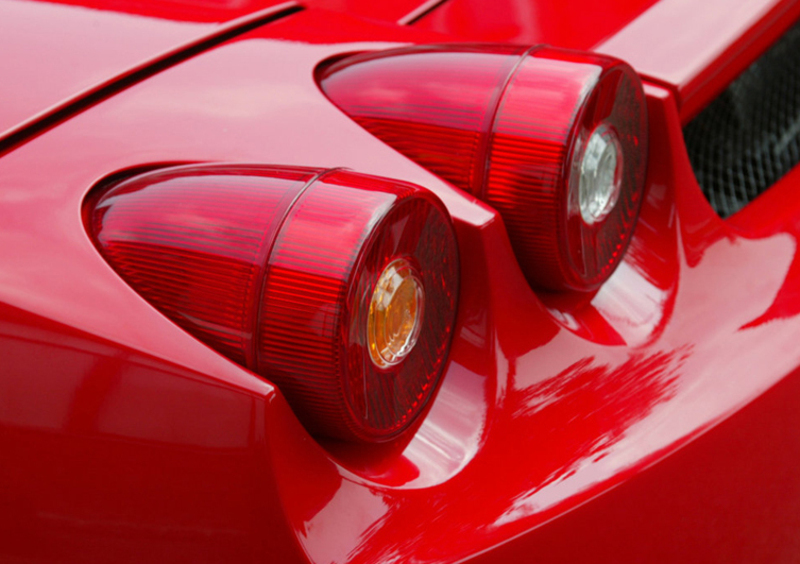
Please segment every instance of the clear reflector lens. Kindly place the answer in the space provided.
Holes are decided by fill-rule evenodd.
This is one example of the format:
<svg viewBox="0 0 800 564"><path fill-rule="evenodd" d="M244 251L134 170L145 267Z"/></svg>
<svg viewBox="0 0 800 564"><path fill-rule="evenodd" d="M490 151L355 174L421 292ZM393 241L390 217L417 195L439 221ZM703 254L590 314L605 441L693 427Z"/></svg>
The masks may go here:
<svg viewBox="0 0 800 564"><path fill-rule="evenodd" d="M407 260L401 258L389 263L379 278L370 304L367 330L369 351L373 363L380 368L398 364L410 353L417 341L422 323L424 303L424 291L418 275Z"/></svg>
<svg viewBox="0 0 800 564"><path fill-rule="evenodd" d="M602 123L592 133L586 145L580 162L579 181L579 199L581 216L588 225L601 221L612 211L619 198L622 178L623 160L622 150L618 137L613 129Z"/></svg>

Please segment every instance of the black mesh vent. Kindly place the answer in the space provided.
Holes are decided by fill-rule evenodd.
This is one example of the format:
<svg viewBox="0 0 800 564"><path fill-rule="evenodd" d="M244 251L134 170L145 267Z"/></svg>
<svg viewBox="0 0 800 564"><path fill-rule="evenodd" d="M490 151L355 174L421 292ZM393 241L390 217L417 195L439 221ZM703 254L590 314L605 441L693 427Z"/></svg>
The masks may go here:
<svg viewBox="0 0 800 564"><path fill-rule="evenodd" d="M698 181L711 205L721 217L725 217L739 210L772 185L800 162L800 25L795 25L785 36L741 75L715 100L684 128L684 135L690 159Z"/></svg>

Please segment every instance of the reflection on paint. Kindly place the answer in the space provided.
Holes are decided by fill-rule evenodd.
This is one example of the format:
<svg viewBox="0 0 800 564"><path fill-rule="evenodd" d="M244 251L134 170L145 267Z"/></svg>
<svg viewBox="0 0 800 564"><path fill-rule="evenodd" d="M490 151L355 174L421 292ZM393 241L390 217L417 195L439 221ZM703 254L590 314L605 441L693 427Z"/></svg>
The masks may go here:
<svg viewBox="0 0 800 564"><path fill-rule="evenodd" d="M649 415L655 406L674 397L677 374L689 355L689 350L677 350L649 355L635 354L618 367L600 364L591 358L581 360L560 374L533 386L513 392L516 417L526 418L534 430L520 443L534 452L547 452L550 460L539 462L537 471L532 469L531 487L515 498L511 507L505 509L494 523L499 526L545 510L567 498L587 489L607 473L592 472L592 466L609 454L632 426Z"/></svg>

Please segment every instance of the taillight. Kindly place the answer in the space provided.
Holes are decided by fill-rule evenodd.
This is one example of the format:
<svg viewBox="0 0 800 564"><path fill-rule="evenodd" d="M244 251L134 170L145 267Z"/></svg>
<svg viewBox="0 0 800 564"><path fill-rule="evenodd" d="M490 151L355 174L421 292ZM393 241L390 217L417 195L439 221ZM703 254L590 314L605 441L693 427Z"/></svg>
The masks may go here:
<svg viewBox="0 0 800 564"><path fill-rule="evenodd" d="M306 425L315 432L345 438L380 441L391 438L408 427L432 395L447 358L458 292L458 255L450 218L440 201L428 191L409 184L339 170L326 172L312 169L221 165L180 167L136 176L105 191L91 208L91 228L98 246L114 268L147 300L202 341L277 384Z"/></svg>
<svg viewBox="0 0 800 564"><path fill-rule="evenodd" d="M447 46L415 47L350 57L322 68L317 79L326 95L368 131L446 180L493 205L502 216L522 269L532 286L551 289L594 289L609 276L618 264L630 240L642 198L647 152L646 110L641 82L629 65L608 57L542 48Z"/></svg>

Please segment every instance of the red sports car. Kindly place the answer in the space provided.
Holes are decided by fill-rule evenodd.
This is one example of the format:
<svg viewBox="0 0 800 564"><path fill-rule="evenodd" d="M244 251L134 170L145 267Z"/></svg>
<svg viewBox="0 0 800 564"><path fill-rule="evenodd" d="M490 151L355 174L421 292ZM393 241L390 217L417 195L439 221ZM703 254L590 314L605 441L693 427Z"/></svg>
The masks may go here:
<svg viewBox="0 0 800 564"><path fill-rule="evenodd" d="M201 0L0 0L0 486L0 561L11 563L173 562L380 563L797 562L800 557L800 42L800 0L564 0L400 0L387 4L362 0Z"/></svg>

